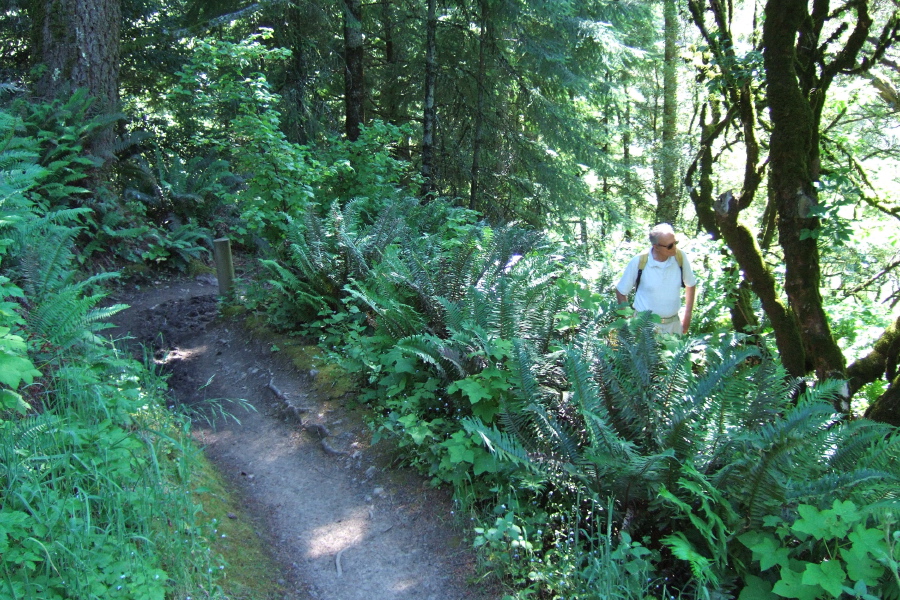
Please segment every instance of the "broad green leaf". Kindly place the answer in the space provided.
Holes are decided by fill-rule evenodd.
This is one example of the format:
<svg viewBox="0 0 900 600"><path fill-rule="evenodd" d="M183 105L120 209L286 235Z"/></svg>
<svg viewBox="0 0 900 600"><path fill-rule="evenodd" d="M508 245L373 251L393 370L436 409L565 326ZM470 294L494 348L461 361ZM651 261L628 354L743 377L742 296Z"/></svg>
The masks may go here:
<svg viewBox="0 0 900 600"><path fill-rule="evenodd" d="M483 402L475 405L472 409L473 415L479 418L486 423L491 423L496 415L501 411L498 404L494 402Z"/></svg>
<svg viewBox="0 0 900 600"><path fill-rule="evenodd" d="M33 382L34 378L41 375L40 371L36 370L32 362L25 357L13 355L0 351L0 383L4 384L15 390L23 380L29 384Z"/></svg>
<svg viewBox="0 0 900 600"><path fill-rule="evenodd" d="M836 499L835 499L832 506L831 512L837 517L846 523L850 523L858 521L862 518L856 506L852 501L848 500L842 502Z"/></svg>
<svg viewBox="0 0 900 600"><path fill-rule="evenodd" d="M802 582L802 574L787 568L781 568L781 580L775 584L772 591L777 595L788 598L797 598L801 600L817 600L824 590L819 585L807 585Z"/></svg>
<svg viewBox="0 0 900 600"><path fill-rule="evenodd" d="M489 473L496 473L498 470L498 461L493 455L479 448L479 452L475 458L473 471L476 476L486 472Z"/></svg>
<svg viewBox="0 0 900 600"><path fill-rule="evenodd" d="M862 525L857 525L854 530L846 536L853 544L854 551L865 551L870 553L877 557L888 553L888 547L885 541L884 534L880 529L866 528Z"/></svg>
<svg viewBox="0 0 900 600"><path fill-rule="evenodd" d="M760 561L760 568L763 572L774 566L778 565L785 568L788 566L789 550L782 545L772 534L752 531L740 536L739 540L753 552L753 559Z"/></svg>
<svg viewBox="0 0 900 600"><path fill-rule="evenodd" d="M774 600L779 597L772 592L772 585L756 575L748 575L745 579L745 585L740 594L737 600Z"/></svg>
<svg viewBox="0 0 900 600"><path fill-rule="evenodd" d="M848 576L852 581L863 582L867 585L877 585L878 580L884 573L885 568L880 564L871 558L865 548L854 544L851 548L845 548L841 549L841 556L846 563Z"/></svg>
<svg viewBox="0 0 900 600"><path fill-rule="evenodd" d="M852 542L851 548L841 548L841 556L846 562L848 575L852 580L864 582L868 585L874 586L885 571L885 567L871 557L885 556L888 551L882 532L876 529L870 529L858 524L853 532L848 535L848 539Z"/></svg>
<svg viewBox="0 0 900 600"><path fill-rule="evenodd" d="M812 563L807 565L806 569L802 575L801 582L807 585L819 585L827 591L833 596L837 597L841 594L847 575L841 566L839 561L831 560L818 564Z"/></svg>
<svg viewBox="0 0 900 600"><path fill-rule="evenodd" d="M470 464L474 463L474 459L475 457L472 448L459 444L453 444L448 447L451 462L455 464L464 462Z"/></svg>
<svg viewBox="0 0 900 600"><path fill-rule="evenodd" d="M452 392L458 390L468 397L471 404L476 404L481 401L492 398L490 392L481 382L470 378L454 382L448 387L448 391Z"/></svg>
<svg viewBox="0 0 900 600"><path fill-rule="evenodd" d="M798 506L798 512L802 518L795 521L791 528L794 532L804 533L808 534L819 540L826 540L844 537L849 529L849 525L840 523L832 510L820 511L812 506L802 504Z"/></svg>
<svg viewBox="0 0 900 600"><path fill-rule="evenodd" d="M27 413L30 407L28 403L24 401L20 394L8 389L0 389L0 408L7 409L13 409L24 416Z"/></svg>
<svg viewBox="0 0 900 600"><path fill-rule="evenodd" d="M414 374L416 371L416 360L411 357L402 356L404 357L400 357L395 361L394 372L399 373L409 373Z"/></svg>

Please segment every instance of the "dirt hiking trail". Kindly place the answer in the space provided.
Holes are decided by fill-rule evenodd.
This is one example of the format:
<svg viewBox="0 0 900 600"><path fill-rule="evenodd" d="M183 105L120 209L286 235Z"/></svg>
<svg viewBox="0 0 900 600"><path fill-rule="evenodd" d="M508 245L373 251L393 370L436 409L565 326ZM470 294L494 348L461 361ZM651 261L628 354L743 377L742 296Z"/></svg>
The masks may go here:
<svg viewBox="0 0 900 600"><path fill-rule="evenodd" d="M313 385L317 372L300 372L273 348L271 340L256 339L240 324L218 316L215 278L154 281L141 289L124 290L111 299L131 306L111 319L116 326L111 335L120 339L127 332L138 342L153 347L156 361L171 373L169 384L176 402L196 405L210 399L244 399L257 410L248 412L235 403L223 406L241 421L219 418L212 423L196 420L193 436L232 487L243 506L243 515L224 515L219 518L248 518L282 571L272 574L288 600L495 600L503 595L497 587L476 579L474 554L457 523L448 492L431 489L424 480L405 470L391 468L389 452L370 445L370 436L352 400L322 398Z"/></svg>

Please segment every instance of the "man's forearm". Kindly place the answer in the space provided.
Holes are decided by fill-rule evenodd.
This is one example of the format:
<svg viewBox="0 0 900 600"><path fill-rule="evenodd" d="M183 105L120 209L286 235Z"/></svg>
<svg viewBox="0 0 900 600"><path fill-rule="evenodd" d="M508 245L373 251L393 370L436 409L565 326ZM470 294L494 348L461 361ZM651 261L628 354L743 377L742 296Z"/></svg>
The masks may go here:
<svg viewBox="0 0 900 600"><path fill-rule="evenodd" d="M696 286L693 286L685 288L685 308L684 317L682 323L682 331L685 335L688 333L690 326L696 291Z"/></svg>
<svg viewBox="0 0 900 600"><path fill-rule="evenodd" d="M627 303L627 297L619 292L617 288L615 290L616 297L619 304L623 304Z"/></svg>

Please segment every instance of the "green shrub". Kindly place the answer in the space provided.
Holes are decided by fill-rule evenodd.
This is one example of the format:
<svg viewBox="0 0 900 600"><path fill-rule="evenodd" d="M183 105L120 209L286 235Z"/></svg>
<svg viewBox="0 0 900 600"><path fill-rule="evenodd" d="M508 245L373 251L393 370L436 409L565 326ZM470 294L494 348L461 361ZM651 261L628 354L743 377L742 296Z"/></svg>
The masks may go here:
<svg viewBox="0 0 900 600"><path fill-rule="evenodd" d="M602 329L585 331L558 359L568 375L562 387L539 376L546 370L522 349L517 352L515 400L505 403L496 428L470 418L463 421L467 430L480 436L496 455L519 469L512 475L533 487L536 481L552 490L575 488L585 497L608 496L614 500L615 522L636 539L652 539L651 549L661 553L655 568L676 589L698 596L740 588L739 577L750 577L743 545L736 543L738 532L761 530L772 517L793 513L798 503L826 504L845 499L896 507L898 437L887 427L866 421L845 422L833 412L829 399L839 386L826 382L803 392L795 404L796 384L789 385L781 368L754 346L741 346L739 336L716 340L682 339L666 351L646 313L619 327L611 344Z"/></svg>
<svg viewBox="0 0 900 600"><path fill-rule="evenodd" d="M217 594L216 578L222 569L209 550L210 527L192 494L191 461L192 449L187 420L179 420L165 410L165 383L135 360L125 359L99 335L105 319L121 307L101 307L102 287L114 274L80 275L75 247L78 221L91 212L86 208L64 208L64 199L43 192L64 190L64 184L47 187L55 174L67 183L69 175L53 171L69 164L60 157L46 167L36 167L40 147L13 133L6 135L7 146L0 151L0 256L3 260L0 275L0 473L0 596L14 598L137 598L151 600L193 594L201 588L212 598ZM16 120L0 110L0 125L16 130ZM48 198L61 205L47 212Z"/></svg>
<svg viewBox="0 0 900 600"><path fill-rule="evenodd" d="M881 515L870 508L861 508L852 502L834 499L830 508L821 509L810 504L799 504L787 519L773 515L766 519L763 527L742 534L738 540L752 552L752 560L758 574L746 575L747 585L741 595L741 600L769 599L780 597L812 599L847 596L869 600L900 597L900 533L895 528L895 512Z"/></svg>

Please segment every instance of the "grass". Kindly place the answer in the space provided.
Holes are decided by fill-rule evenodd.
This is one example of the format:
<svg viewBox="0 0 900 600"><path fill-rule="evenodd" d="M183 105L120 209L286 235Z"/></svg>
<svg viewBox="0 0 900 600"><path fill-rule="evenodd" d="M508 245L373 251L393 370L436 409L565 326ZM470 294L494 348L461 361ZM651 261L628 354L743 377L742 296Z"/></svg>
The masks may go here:
<svg viewBox="0 0 900 600"><path fill-rule="evenodd" d="M232 600L280 600L285 597L285 591L278 583L279 566L267 550L263 541L256 532L248 515L242 510L240 501L229 489L223 477L202 453L197 458L194 472L195 498L202 507L213 533L210 540L213 553L220 556L224 566L223 577L217 581L226 596Z"/></svg>
<svg viewBox="0 0 900 600"><path fill-rule="evenodd" d="M278 569L220 477L190 437L189 421L165 409L166 378L110 348L94 347L87 354L56 356L38 386L45 391L30 396L42 399L27 416L0 412L0 597L21 600L84 598L163 600L181 598L266 600L285 597L274 576Z"/></svg>

